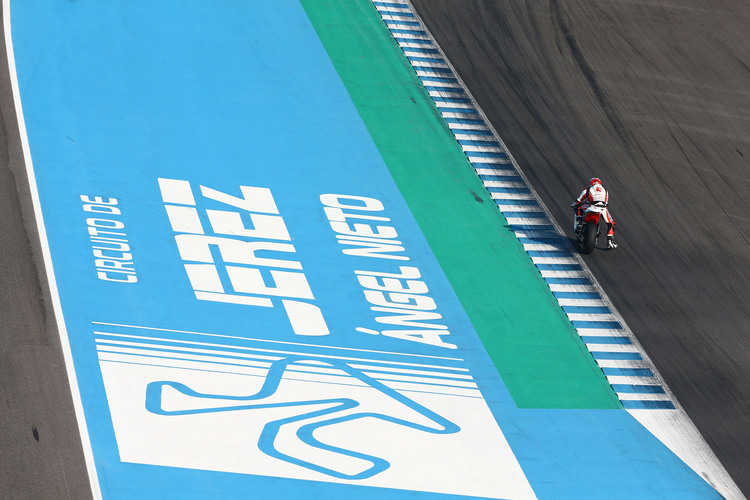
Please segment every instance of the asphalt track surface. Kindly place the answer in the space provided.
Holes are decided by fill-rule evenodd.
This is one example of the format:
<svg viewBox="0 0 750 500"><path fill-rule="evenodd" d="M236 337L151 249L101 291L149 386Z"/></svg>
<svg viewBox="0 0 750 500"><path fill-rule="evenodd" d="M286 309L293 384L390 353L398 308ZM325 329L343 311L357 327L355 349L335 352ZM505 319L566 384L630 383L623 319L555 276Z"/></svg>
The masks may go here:
<svg viewBox="0 0 750 500"><path fill-rule="evenodd" d="M593 176L599 176L610 191L610 205L620 246L616 251L597 250L585 260L688 413L744 494L750 496L750 239L750 4L745 0L550 0L546 2L507 0L411 0L417 10L559 224L566 230L572 225L570 204Z"/></svg>
<svg viewBox="0 0 750 500"><path fill-rule="evenodd" d="M6 60L4 39L0 47L0 131L0 493L2 499L59 498L84 499L92 496L89 484L58 332L51 301L23 156Z"/></svg>
<svg viewBox="0 0 750 500"><path fill-rule="evenodd" d="M750 460L750 254L750 175L750 5L744 0L671 2L631 0L520 2L510 0L412 0L417 9L559 223L566 229L570 224L570 202L593 174L601 177L610 191L620 248L615 252L599 250L585 259L686 410L745 494L750 495L750 477L745 473ZM3 498L87 498L90 491L34 219L7 71L3 63L0 84L0 296L0 493Z"/></svg>

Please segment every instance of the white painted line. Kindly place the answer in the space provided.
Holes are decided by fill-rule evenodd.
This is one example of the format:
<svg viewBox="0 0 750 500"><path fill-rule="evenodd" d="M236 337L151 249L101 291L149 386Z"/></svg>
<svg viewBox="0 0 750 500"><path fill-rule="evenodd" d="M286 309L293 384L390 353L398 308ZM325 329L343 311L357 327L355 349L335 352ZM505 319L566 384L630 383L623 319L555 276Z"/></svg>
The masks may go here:
<svg viewBox="0 0 750 500"><path fill-rule="evenodd" d="M460 123L448 122L449 128L454 129L463 129L470 130L468 129L477 130L488 130L487 126L483 124L474 124ZM441 86L446 84L440 83Z"/></svg>
<svg viewBox="0 0 750 500"><path fill-rule="evenodd" d="M577 258L570 256L572 257L532 257L532 261L536 264L572 264L577 265L578 263ZM600 299L598 303L604 306L604 304ZM571 303L567 305L579 305Z"/></svg>
<svg viewBox="0 0 750 500"><path fill-rule="evenodd" d="M595 307L607 307L606 303L600 299L582 299L560 298L557 302L562 306L572 306Z"/></svg>
<svg viewBox="0 0 750 500"><path fill-rule="evenodd" d="M598 344L586 343L587 346L590 352L598 352L635 353L639 353L637 346L630 344Z"/></svg>
<svg viewBox="0 0 750 500"><path fill-rule="evenodd" d="M509 212L536 212L542 209L537 205L522 205L504 204L502 205L498 204L499 209L504 213ZM574 258L575 262L578 261Z"/></svg>
<svg viewBox="0 0 750 500"><path fill-rule="evenodd" d="M550 219L545 218L535 218L513 217L505 217L509 224L522 225L532 226L535 225L551 225Z"/></svg>
<svg viewBox="0 0 750 500"><path fill-rule="evenodd" d="M476 173L479 175L508 175L512 172L514 172L510 175L515 175L514 170L506 168L489 168L483 167L481 168L475 168ZM539 210L540 209L538 205L534 209ZM527 206L526 204L522 206Z"/></svg>
<svg viewBox="0 0 750 500"><path fill-rule="evenodd" d="M562 271L550 270L540 270L541 275L546 278L585 278L588 276L582 271L568 271L560 270ZM581 316L589 316L587 315L578 315Z"/></svg>
<svg viewBox="0 0 750 500"><path fill-rule="evenodd" d="M592 285L581 285L559 284L548 284L552 292L559 292L596 293L597 289ZM607 333L602 332L614 332L612 330L594 329L590 329L591 333L586 333L586 335L592 335L607 336ZM616 330L620 336L625 333L621 330ZM557 249L558 247L547 245L552 249ZM541 250L538 248L530 248L533 250ZM610 333L609 336L614 335ZM525 248L528 245L524 245Z"/></svg>
<svg viewBox="0 0 750 500"><path fill-rule="evenodd" d="M523 182L503 181L483 181L484 187L495 187L518 188L524 188L526 187Z"/></svg>

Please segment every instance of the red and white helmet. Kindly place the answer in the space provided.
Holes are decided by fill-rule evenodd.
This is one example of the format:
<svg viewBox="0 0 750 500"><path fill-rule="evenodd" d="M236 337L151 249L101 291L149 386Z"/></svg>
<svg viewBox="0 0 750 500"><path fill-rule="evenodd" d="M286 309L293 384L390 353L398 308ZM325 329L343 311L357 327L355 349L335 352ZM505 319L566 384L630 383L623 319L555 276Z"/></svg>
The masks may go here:
<svg viewBox="0 0 750 500"><path fill-rule="evenodd" d="M590 185L592 186L596 184L597 184L601 185L601 181L599 178L595 177L594 177L590 179Z"/></svg>

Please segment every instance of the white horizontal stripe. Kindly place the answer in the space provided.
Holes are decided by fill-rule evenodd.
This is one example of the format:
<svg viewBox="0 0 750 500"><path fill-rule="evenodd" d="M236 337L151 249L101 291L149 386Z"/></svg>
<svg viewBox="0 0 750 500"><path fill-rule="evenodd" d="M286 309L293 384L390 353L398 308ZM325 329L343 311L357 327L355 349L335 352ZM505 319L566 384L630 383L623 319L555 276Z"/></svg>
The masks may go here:
<svg viewBox="0 0 750 500"><path fill-rule="evenodd" d="M537 217L535 218L511 217L506 217L507 223L515 225L551 225L550 221L546 216L542 218Z"/></svg>
<svg viewBox="0 0 750 500"><path fill-rule="evenodd" d="M506 212L534 212L541 211L541 207L537 205L522 205L504 204L502 205L498 205L501 211Z"/></svg>
<svg viewBox="0 0 750 500"><path fill-rule="evenodd" d="M545 270L540 271L543 277L554 278L583 278L587 275L582 271L569 271Z"/></svg>
<svg viewBox="0 0 750 500"><path fill-rule="evenodd" d="M470 124L456 123L448 122L449 128L454 129L461 129L484 130L488 130L488 127L484 124ZM443 83L435 83L435 85L439 85L443 86L447 85ZM426 82L426 84L433 84L430 82ZM452 85L454 84L446 84L448 85Z"/></svg>
<svg viewBox="0 0 750 500"><path fill-rule="evenodd" d="M458 140L492 140L492 136L488 135L477 134L459 133L454 133L455 138Z"/></svg>
<svg viewBox="0 0 750 500"><path fill-rule="evenodd" d="M513 232L518 238L545 239L549 239L554 238L558 235L553 231L555 230L537 231L522 230L518 230ZM556 245L551 245L556 249L561 249L564 244L564 241L560 239L560 243Z"/></svg>
<svg viewBox="0 0 750 500"><path fill-rule="evenodd" d="M571 321L617 321L616 317L613 314L609 313L600 314L596 313L569 313L568 316Z"/></svg>
<svg viewBox="0 0 750 500"><path fill-rule="evenodd" d="M536 264L578 264L578 260L574 257L532 257L532 261ZM566 300L572 300L576 303L576 299L563 299ZM585 305L583 304L568 304L571 305Z"/></svg>
<svg viewBox="0 0 750 500"><path fill-rule="evenodd" d="M521 181L522 182L514 181L483 181L484 187L495 187L518 188L525 188L527 187L525 183Z"/></svg>
<svg viewBox="0 0 750 500"><path fill-rule="evenodd" d="M507 199L514 199L523 200L534 199L533 194L529 193L491 193L492 198Z"/></svg>
<svg viewBox="0 0 750 500"><path fill-rule="evenodd" d="M468 153L467 156L471 162L474 162L490 164L499 164L512 166L512 161L508 158L491 158L481 157Z"/></svg>
<svg viewBox="0 0 750 500"><path fill-rule="evenodd" d="M621 392L616 393L621 401L672 401L668 394L664 393L641 393Z"/></svg>
<svg viewBox="0 0 750 500"><path fill-rule="evenodd" d="M605 368L616 368L635 369L652 368L652 366L647 362L643 360L614 360L596 359L597 363L600 367Z"/></svg>
<svg viewBox="0 0 750 500"><path fill-rule="evenodd" d="M421 29L420 27L406 24L403 24L398 21L392 21L387 23L387 27L390 29L398 29L417 30Z"/></svg>
<svg viewBox="0 0 750 500"><path fill-rule="evenodd" d="M423 66L439 68L450 68L444 60L428 61L418 60L420 61L410 61L411 64L415 66ZM456 93L451 93L447 95L440 95L443 97L456 97ZM436 91L431 91L429 95L433 95ZM426 58L432 56L423 56Z"/></svg>
<svg viewBox="0 0 750 500"><path fill-rule="evenodd" d="M606 305L603 300L599 299L579 299L559 298L558 303L562 306L573 306L596 307L605 307ZM533 260L536 262L536 259Z"/></svg>
<svg viewBox="0 0 750 500"><path fill-rule="evenodd" d="M476 173L479 175L515 175L515 170L511 169L479 168L475 168ZM531 205L535 210L539 210L538 206Z"/></svg>
<svg viewBox="0 0 750 500"><path fill-rule="evenodd" d="M434 48L434 44L428 44L408 42L400 42L402 41L398 42L399 45L402 49L407 48Z"/></svg>
<svg viewBox="0 0 750 500"><path fill-rule="evenodd" d="M580 335L593 336L613 336L617 337L622 336L626 336L626 331L623 329L613 329L591 328L581 328L577 328Z"/></svg>
<svg viewBox="0 0 750 500"><path fill-rule="evenodd" d="M393 37L401 39L407 39L422 40L431 41L430 37L426 34L422 34L400 33L392 33ZM411 64L416 65L420 65L424 63L421 61L416 61Z"/></svg>
<svg viewBox="0 0 750 500"><path fill-rule="evenodd" d="M593 292L597 292L594 286L590 285L582 285L560 284L548 284L549 288L554 292L583 292L588 293ZM612 331L610 330L592 329L589 331L603 332ZM552 249L558 248L550 245L546 245ZM527 247L526 243L523 247ZM531 248L534 249L540 249L538 248ZM623 333L620 331L620 335ZM590 333L586 333L587 335Z"/></svg>
<svg viewBox="0 0 750 500"><path fill-rule="evenodd" d="M388 2L391 4L386 6L380 5L375 5L375 6L379 13L390 11L399 11L410 12L411 10L407 4L400 4L404 6L396 6L392 4L394 3Z"/></svg>
<svg viewBox="0 0 750 500"><path fill-rule="evenodd" d="M467 155L471 156L470 152L471 153L475 152L482 153L506 153L506 150L500 146L476 145L461 145L462 148ZM472 105L467 105L468 107Z"/></svg>
<svg viewBox="0 0 750 500"><path fill-rule="evenodd" d="M457 108L470 110L474 110L475 106L471 103L466 103L444 102L436 102L437 108ZM424 72L419 71L417 75L426 76L434 76L434 73L430 73L428 74Z"/></svg>
<svg viewBox="0 0 750 500"><path fill-rule="evenodd" d="M640 353L635 345L631 344L590 344L588 343L586 344L590 352L635 352Z"/></svg>
<svg viewBox="0 0 750 500"><path fill-rule="evenodd" d="M433 98L441 98L456 99L456 98L460 99L467 98L459 92L443 91L439 91L433 90L429 91L429 95ZM438 82L434 84L443 87L443 85ZM432 82L425 82L425 85L431 85ZM490 135L485 137L491 137Z"/></svg>
<svg viewBox="0 0 750 500"><path fill-rule="evenodd" d="M523 246L525 250L548 251L552 251L559 250L559 246L552 245L539 243L532 243L534 244L525 243ZM548 284L548 285L552 291L552 286L560 286L558 285L552 285Z"/></svg>
<svg viewBox="0 0 750 500"><path fill-rule="evenodd" d="M441 115L446 119L450 118L459 119L479 119L479 115L476 113L449 112L445 111L441 111Z"/></svg>
<svg viewBox="0 0 750 500"><path fill-rule="evenodd" d="M607 379L610 384L637 385L660 385L660 382L656 378L652 377L644 377L622 376L606 376Z"/></svg>

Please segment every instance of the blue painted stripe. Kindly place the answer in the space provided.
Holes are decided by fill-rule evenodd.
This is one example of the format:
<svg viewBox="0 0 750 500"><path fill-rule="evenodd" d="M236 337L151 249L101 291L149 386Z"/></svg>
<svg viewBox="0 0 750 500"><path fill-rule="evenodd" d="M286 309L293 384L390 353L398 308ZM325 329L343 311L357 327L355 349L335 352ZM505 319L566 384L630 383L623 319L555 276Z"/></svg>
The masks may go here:
<svg viewBox="0 0 750 500"><path fill-rule="evenodd" d="M629 337L619 336L610 337L608 336L581 336L582 341L586 344L607 344L624 345L628 345L633 344Z"/></svg>
<svg viewBox="0 0 750 500"><path fill-rule="evenodd" d="M675 409L674 404L670 401L658 401L622 400L623 407L626 409Z"/></svg>
<svg viewBox="0 0 750 500"><path fill-rule="evenodd" d="M421 24L417 21L410 21L400 20L396 21L392 20L384 20L384 21L388 26L395 25L399 25L416 26L421 27Z"/></svg>
<svg viewBox="0 0 750 500"><path fill-rule="evenodd" d="M465 92L462 88L458 87L449 87L437 86L425 85L425 89L429 91L446 92L450 93L465 94ZM454 131L455 134L455 128Z"/></svg>
<svg viewBox="0 0 750 500"><path fill-rule="evenodd" d="M423 76L419 76L420 80L424 82L427 81L433 82L450 83L458 83L458 80L454 78L444 77L431 76L427 76L421 75Z"/></svg>
<svg viewBox="0 0 750 500"><path fill-rule="evenodd" d="M495 199L496 204L501 205L509 205L530 206L537 205L537 202L534 200L524 200L502 199Z"/></svg>
<svg viewBox="0 0 750 500"><path fill-rule="evenodd" d="M650 369L646 368L629 368L607 367L603 367L602 369L605 375L610 376L625 376L648 377L653 377L653 374Z"/></svg>
<svg viewBox="0 0 750 500"><path fill-rule="evenodd" d="M424 66L412 65L415 71L427 72L434 73L452 73L452 70L449 68L438 67Z"/></svg>
<svg viewBox="0 0 750 500"><path fill-rule="evenodd" d="M385 2L373 1L373 5L378 6L384 7L403 8L409 8L408 4L402 3L389 2ZM381 15L384 11L380 11Z"/></svg>
<svg viewBox="0 0 750 500"><path fill-rule="evenodd" d="M611 314L610 308L605 306L563 306L563 310L567 313L574 314Z"/></svg>
<svg viewBox="0 0 750 500"><path fill-rule="evenodd" d="M442 112L448 113L469 114L476 114L479 112L475 109L471 108L460 108L448 107L437 105L438 109Z"/></svg>
<svg viewBox="0 0 750 500"><path fill-rule="evenodd" d="M581 328L585 329L587 328L602 329L621 329L622 327L620 323L615 321L573 321L574 326L577 328Z"/></svg>
<svg viewBox="0 0 750 500"><path fill-rule="evenodd" d="M433 96L433 101L437 102L460 103L471 104L471 100L466 98L454 97L447 97L435 96L434 98Z"/></svg>
<svg viewBox="0 0 750 500"><path fill-rule="evenodd" d="M637 352L619 352L597 351L592 351L593 357L598 360L643 360L641 354Z"/></svg>
<svg viewBox="0 0 750 500"><path fill-rule="evenodd" d="M598 292L583 292L555 291L553 293L556 298L561 299L602 299Z"/></svg>
<svg viewBox="0 0 750 500"><path fill-rule="evenodd" d="M379 13L384 16L401 17L409 17L414 18L415 16L414 14L407 12L387 11L383 10L379 10Z"/></svg>
<svg viewBox="0 0 750 500"><path fill-rule="evenodd" d="M428 57L412 56L407 56L408 61L427 62L442 64L446 64L445 60L441 58ZM452 90L456 90L461 92L465 92L460 88L449 88ZM447 86L443 88L449 89ZM427 86L426 89L430 90Z"/></svg>
<svg viewBox="0 0 750 500"><path fill-rule="evenodd" d="M558 236L553 238L545 237L538 237L534 238L530 237L518 237L519 241L523 244L544 244L565 246L568 243L564 239ZM551 281L547 280L548 284Z"/></svg>
<svg viewBox="0 0 750 500"><path fill-rule="evenodd" d="M577 271L582 269L580 265L576 264L559 264L545 263L535 264L539 270L562 271ZM567 312L571 312L566 309L565 310ZM565 307L570 307L569 305Z"/></svg>
<svg viewBox="0 0 750 500"><path fill-rule="evenodd" d="M405 53L410 52L414 53L429 54L440 54L439 50L437 49L428 48L414 47L401 47L402 51Z"/></svg>
<svg viewBox="0 0 750 500"><path fill-rule="evenodd" d="M474 140L458 140L459 144L464 145L472 146L495 147L501 147L500 143L496 141ZM470 99L466 101L471 102Z"/></svg>
<svg viewBox="0 0 750 500"><path fill-rule="evenodd" d="M399 37L394 37L394 41L395 40L399 43L421 44L422 45L432 45L432 41L431 40L419 39L415 39Z"/></svg>
<svg viewBox="0 0 750 500"><path fill-rule="evenodd" d="M484 125L484 121L478 119L456 118L444 118L447 123L452 123L472 125Z"/></svg>
<svg viewBox="0 0 750 500"><path fill-rule="evenodd" d="M528 250L527 252L529 256L534 257L569 257L572 255L570 252L562 251L554 250L556 251L540 250ZM505 214L514 212L504 212Z"/></svg>
<svg viewBox="0 0 750 500"><path fill-rule="evenodd" d="M400 28L389 28L389 30L392 34L396 35L397 34L403 34L416 35L427 36L427 33L425 31L417 30L412 30Z"/></svg>
<svg viewBox="0 0 750 500"><path fill-rule="evenodd" d="M649 394L664 394L665 392L661 386L657 385L645 385L623 384L612 384L612 388L619 393L626 393Z"/></svg>
<svg viewBox="0 0 750 500"><path fill-rule="evenodd" d="M510 224L510 228L515 231L525 231L544 232L548 232L556 234L555 228L551 225L544 225L522 224Z"/></svg>
<svg viewBox="0 0 750 500"><path fill-rule="evenodd" d="M483 158L489 158L508 159L508 154L505 152L481 152L471 151L471 156Z"/></svg>
<svg viewBox="0 0 750 500"><path fill-rule="evenodd" d="M580 285L590 285L591 281L586 278L571 278L549 277L544 277L545 281L549 284L557 284ZM576 323L574 320L574 327Z"/></svg>
<svg viewBox="0 0 750 500"><path fill-rule="evenodd" d="M487 135L491 136L492 134L491 130L481 129L460 129L454 128L450 130L455 134L478 135Z"/></svg>

